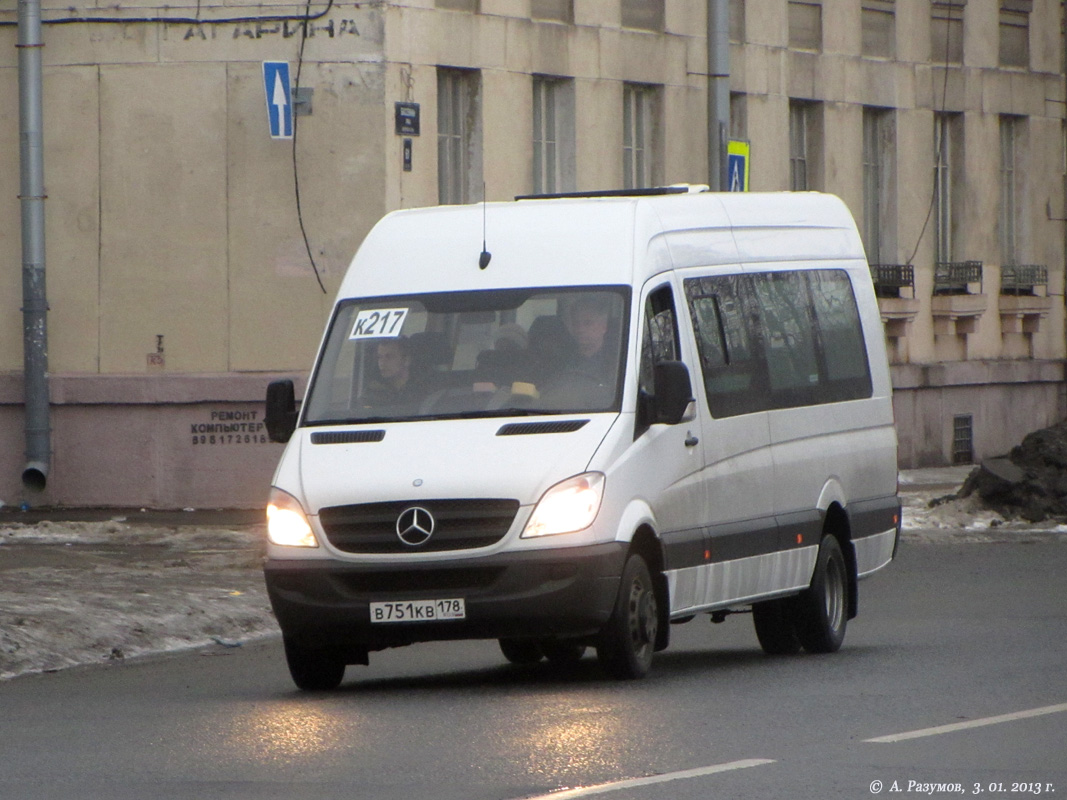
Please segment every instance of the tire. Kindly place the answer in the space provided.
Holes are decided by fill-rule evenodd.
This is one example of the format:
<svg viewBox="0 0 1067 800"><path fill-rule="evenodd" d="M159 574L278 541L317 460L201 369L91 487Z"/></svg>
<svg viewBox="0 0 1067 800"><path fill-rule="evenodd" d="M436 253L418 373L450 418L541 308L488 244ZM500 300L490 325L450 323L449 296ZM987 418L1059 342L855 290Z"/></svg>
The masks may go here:
<svg viewBox="0 0 1067 800"><path fill-rule="evenodd" d="M586 646L572 641L557 639L543 640L540 644L540 648L550 663L560 666L569 666L579 663L586 651Z"/></svg>
<svg viewBox="0 0 1067 800"><path fill-rule="evenodd" d="M796 598L790 597L761 602L753 605L753 621L757 637L764 652L769 655L794 655L801 650L801 642L796 631Z"/></svg>
<svg viewBox="0 0 1067 800"><path fill-rule="evenodd" d="M502 653L509 662L517 664L531 664L539 662L543 655L540 644L536 640L503 638L498 641Z"/></svg>
<svg viewBox="0 0 1067 800"><path fill-rule="evenodd" d="M831 534L824 536L820 544L817 560L811 584L796 600L796 633L803 648L811 653L829 653L837 651L843 642L847 626L849 579L847 564L837 538Z"/></svg>
<svg viewBox="0 0 1067 800"><path fill-rule="evenodd" d="M645 676L650 668L658 631L658 605L651 576L644 558L638 554L632 554L625 565L614 609L611 617L599 636L596 649L599 662L611 677L619 679L637 679Z"/></svg>
<svg viewBox="0 0 1067 800"><path fill-rule="evenodd" d="M298 688L308 691L326 691L338 688L343 678L346 666L344 659L339 655L328 650L302 647L285 638L284 643L285 654L291 677Z"/></svg>

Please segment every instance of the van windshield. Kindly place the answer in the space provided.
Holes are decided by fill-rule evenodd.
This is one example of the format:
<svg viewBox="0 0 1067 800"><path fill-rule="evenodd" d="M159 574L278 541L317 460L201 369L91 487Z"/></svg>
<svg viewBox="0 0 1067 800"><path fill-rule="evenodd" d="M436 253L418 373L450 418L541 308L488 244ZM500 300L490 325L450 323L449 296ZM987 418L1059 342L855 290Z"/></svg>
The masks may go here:
<svg viewBox="0 0 1067 800"><path fill-rule="evenodd" d="M535 415L618 410L621 403L625 335L628 325L629 287L600 286L440 293L346 300L338 304L306 402L304 424L313 425L399 420Z"/></svg>

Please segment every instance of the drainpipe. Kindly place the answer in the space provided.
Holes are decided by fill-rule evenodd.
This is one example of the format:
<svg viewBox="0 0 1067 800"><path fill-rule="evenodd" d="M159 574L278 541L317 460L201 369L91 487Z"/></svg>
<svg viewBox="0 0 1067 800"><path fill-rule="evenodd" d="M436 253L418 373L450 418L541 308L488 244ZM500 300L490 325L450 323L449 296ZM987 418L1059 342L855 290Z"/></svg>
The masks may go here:
<svg viewBox="0 0 1067 800"><path fill-rule="evenodd" d="M708 177L709 188L714 191L725 191L728 187L727 168L727 144L729 128L729 19L728 0L707 0L707 62L708 84L707 95Z"/></svg>
<svg viewBox="0 0 1067 800"><path fill-rule="evenodd" d="M42 85L42 38L40 0L18 0L18 57L20 128L20 195L22 230L25 416L26 465L22 475L23 486L39 492L45 488L50 464L50 417L47 363L47 344L45 274Z"/></svg>

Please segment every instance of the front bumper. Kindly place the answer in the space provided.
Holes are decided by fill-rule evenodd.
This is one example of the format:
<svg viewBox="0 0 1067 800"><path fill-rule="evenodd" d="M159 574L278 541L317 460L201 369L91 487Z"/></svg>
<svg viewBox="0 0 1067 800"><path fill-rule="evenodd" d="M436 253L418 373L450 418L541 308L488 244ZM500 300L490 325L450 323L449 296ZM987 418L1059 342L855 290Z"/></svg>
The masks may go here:
<svg viewBox="0 0 1067 800"><path fill-rule="evenodd" d="M330 648L365 652L425 641L509 637L583 637L597 633L611 616L628 545L614 542L592 546L500 554L485 557L406 564L358 564L338 559L309 561L270 559L265 563L265 579L272 606L285 637L308 648ZM371 602L445 599L463 598L467 617L462 620L426 622L370 623Z"/></svg>

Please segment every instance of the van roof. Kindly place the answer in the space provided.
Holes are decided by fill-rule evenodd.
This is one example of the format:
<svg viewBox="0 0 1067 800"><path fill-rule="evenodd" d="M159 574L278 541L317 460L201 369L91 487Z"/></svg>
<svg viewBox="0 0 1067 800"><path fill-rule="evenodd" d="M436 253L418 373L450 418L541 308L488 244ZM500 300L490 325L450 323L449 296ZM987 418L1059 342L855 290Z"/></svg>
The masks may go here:
<svg viewBox="0 0 1067 800"><path fill-rule="evenodd" d="M640 284L659 271L688 266L777 261L864 259L863 247L850 212L837 196L819 193L750 193L674 192L657 195L535 198L457 206L442 206L395 211L382 218L366 237L342 282L339 297L376 296L408 293L541 286ZM478 266L484 243L492 258L484 270Z"/></svg>

